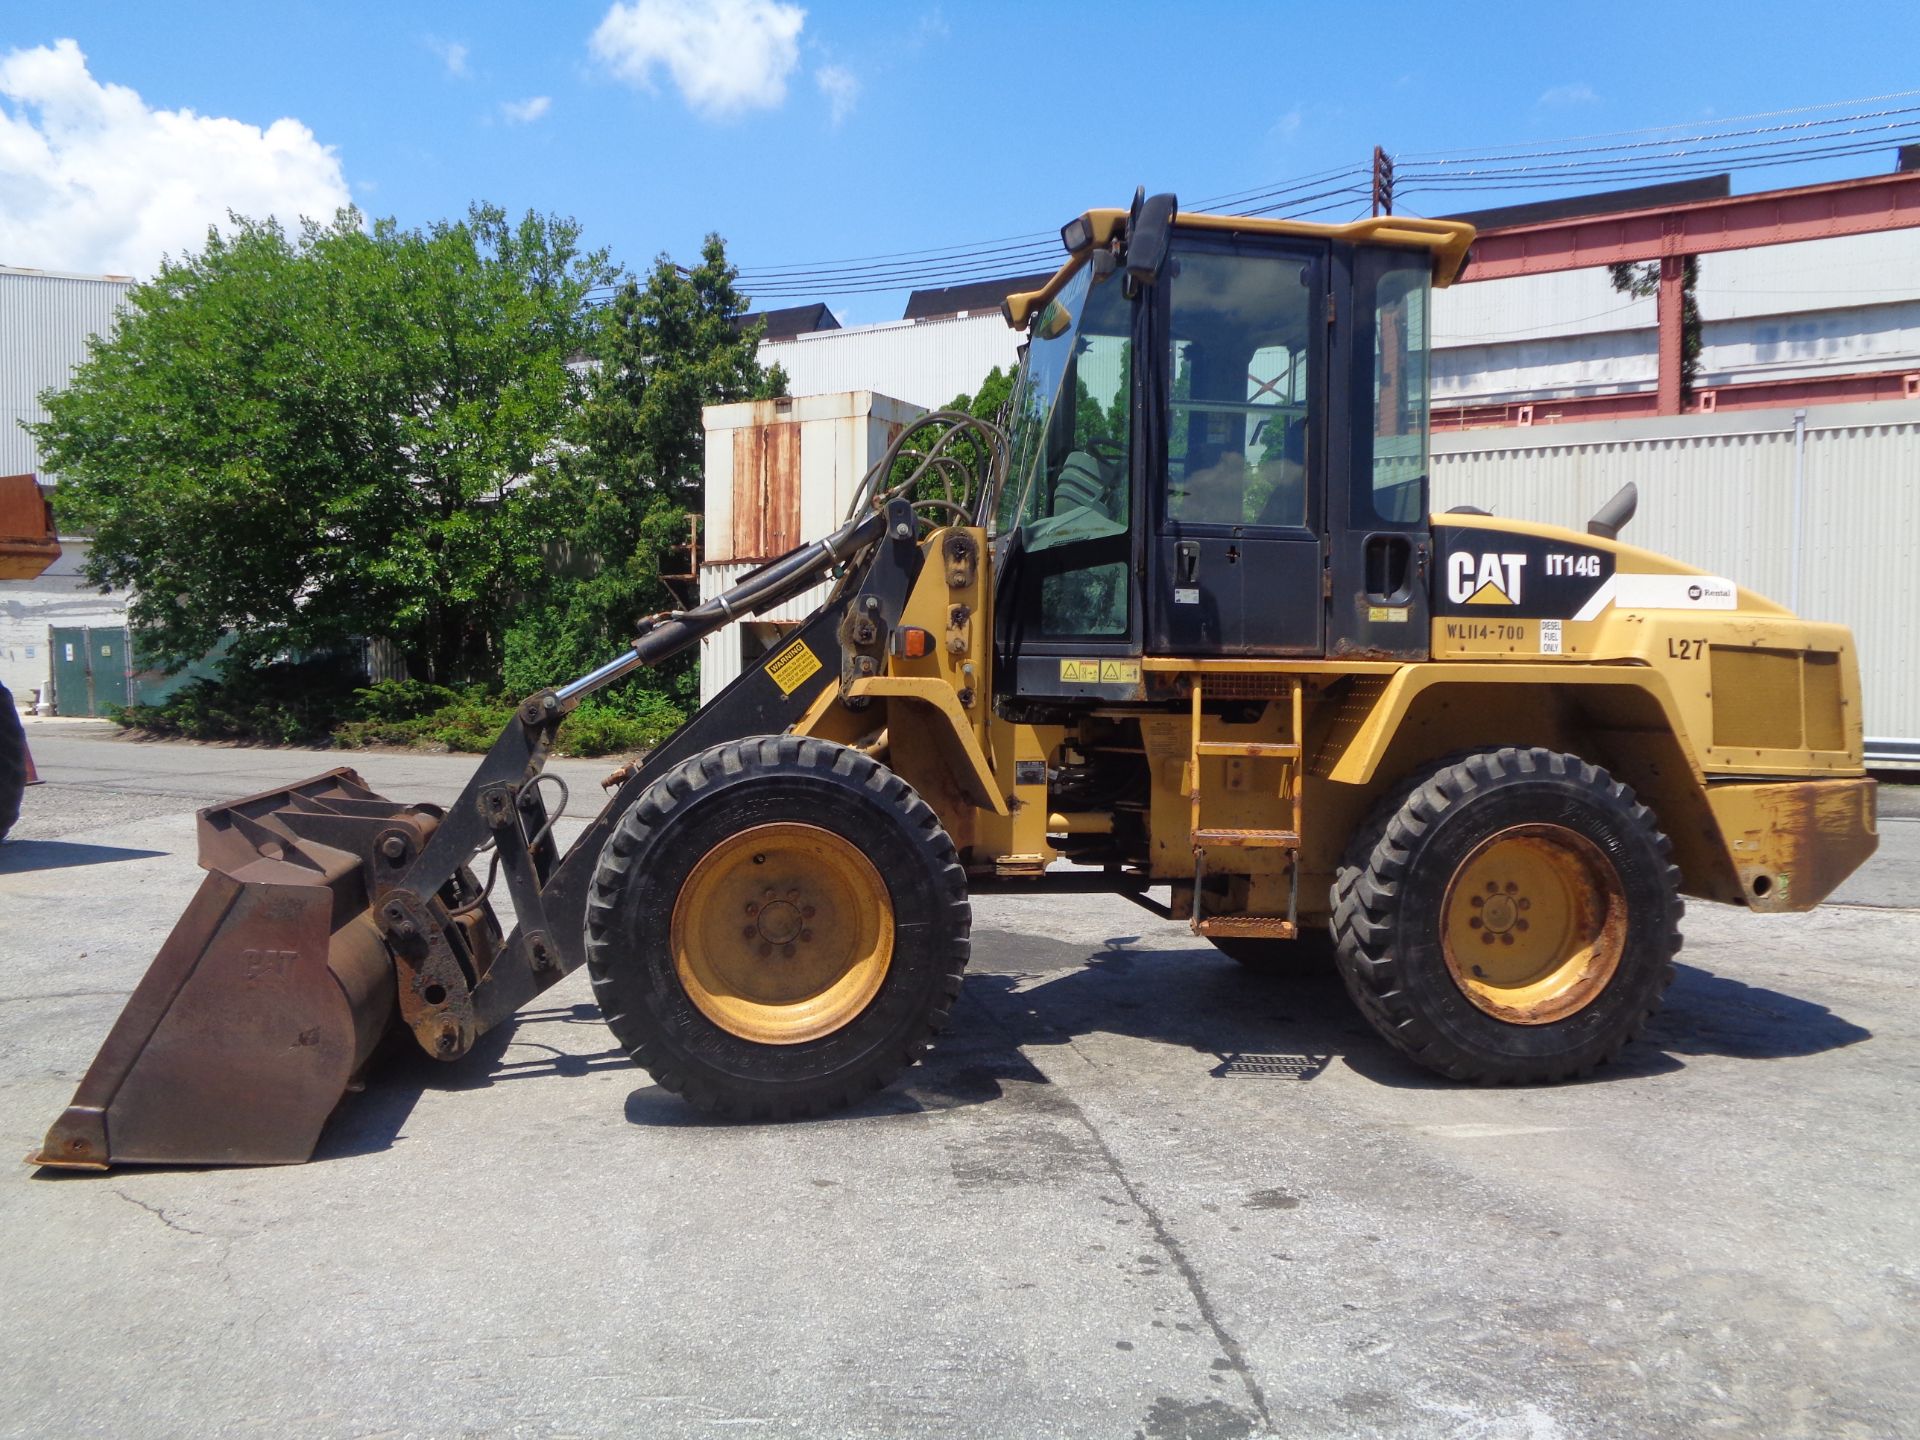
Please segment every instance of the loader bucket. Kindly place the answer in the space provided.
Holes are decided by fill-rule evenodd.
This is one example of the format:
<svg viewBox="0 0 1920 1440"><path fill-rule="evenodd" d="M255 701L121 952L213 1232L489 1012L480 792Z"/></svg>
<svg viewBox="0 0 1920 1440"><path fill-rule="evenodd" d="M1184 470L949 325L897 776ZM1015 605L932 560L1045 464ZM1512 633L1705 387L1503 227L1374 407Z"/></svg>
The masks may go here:
<svg viewBox="0 0 1920 1440"><path fill-rule="evenodd" d="M205 809L199 815L199 863L209 873L137 987L66 1109L31 1163L97 1170L113 1164L294 1164L310 1158L324 1124L367 1062L394 1018L395 965L370 912L373 865L354 837L377 835L390 854L417 853L437 823L437 810L393 804L372 793L353 771L340 768L288 788Z"/></svg>

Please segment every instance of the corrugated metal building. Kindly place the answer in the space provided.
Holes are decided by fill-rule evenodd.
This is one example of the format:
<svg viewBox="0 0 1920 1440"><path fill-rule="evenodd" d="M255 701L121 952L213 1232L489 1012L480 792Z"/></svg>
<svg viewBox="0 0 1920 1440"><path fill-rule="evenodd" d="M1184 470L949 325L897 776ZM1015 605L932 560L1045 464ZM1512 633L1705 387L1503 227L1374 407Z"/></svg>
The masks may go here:
<svg viewBox="0 0 1920 1440"><path fill-rule="evenodd" d="M1574 423L1529 431L1481 430L1434 436L1433 508L1474 505L1497 514L1578 527L1629 480L1640 488L1639 512L1621 538L1727 577L1812 619L1844 623L1853 629L1863 672L1866 734L1879 740L1920 740L1920 668L1912 663L1920 624L1920 567L1911 553L1920 525L1920 402L1893 401L1773 411Z"/></svg>
<svg viewBox="0 0 1920 1440"><path fill-rule="evenodd" d="M0 474L36 473L46 485L58 479L46 472L36 442L21 425L46 418L38 396L65 385L74 367L84 360L89 337L111 334L131 281L125 277L76 275L0 266ZM84 538L62 536L63 557L38 580L0 582L0 679L23 704L50 680L49 632L53 627L124 626L127 594L99 594L80 576L88 548Z"/></svg>
<svg viewBox="0 0 1920 1440"><path fill-rule="evenodd" d="M1701 389L1760 380L1920 367L1920 230L1901 230L1700 256L1696 292L1702 320ZM1435 294L1434 400L1438 405L1472 405L1651 390L1658 380L1656 300L1619 294L1602 268L1456 285Z"/></svg>
<svg viewBox="0 0 1920 1440"><path fill-rule="evenodd" d="M49 484L35 441L21 426L47 418L37 399L43 391L64 386L74 368L85 359L88 338L113 333L118 311L132 282L124 277L75 275L0 266L0 474L40 473Z"/></svg>

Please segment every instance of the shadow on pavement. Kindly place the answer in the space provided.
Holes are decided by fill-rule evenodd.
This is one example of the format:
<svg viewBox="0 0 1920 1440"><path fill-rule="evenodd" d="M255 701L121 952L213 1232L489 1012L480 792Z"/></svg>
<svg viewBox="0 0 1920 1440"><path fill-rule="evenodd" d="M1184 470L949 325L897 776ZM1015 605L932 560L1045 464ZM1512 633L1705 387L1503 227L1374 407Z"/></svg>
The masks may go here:
<svg viewBox="0 0 1920 1440"><path fill-rule="evenodd" d="M1115 937L1093 955L1061 942L1002 933L985 937L1000 963L1020 965L1025 974L970 973L954 1028L967 1024L970 1004L979 1004L1017 1047L1063 1043L1088 1032L1127 1035L1184 1047L1210 1057L1209 1072L1224 1080L1278 1077L1309 1081L1336 1059L1376 1083L1405 1088L1453 1088L1456 1084L1414 1065L1376 1035L1356 1011L1331 963L1304 963L1298 970L1261 974L1231 962L1212 950L1134 951L1128 937ZM1685 1068L1681 1056L1721 1055L1745 1060L1816 1055L1870 1038L1871 1032L1808 1000L1734 980L1682 964L1660 1014L1616 1060L1575 1084L1591 1084L1670 1073ZM1079 958L1065 965L1060 951Z"/></svg>
<svg viewBox="0 0 1920 1440"><path fill-rule="evenodd" d="M1870 1038L1872 1032L1839 1016L1820 1004L1681 964L1662 1010L1649 1024L1643 1044L1684 1055L1722 1055L1745 1059L1770 1059L1806 1056L1848 1046Z"/></svg>
<svg viewBox="0 0 1920 1440"><path fill-rule="evenodd" d="M86 866L149 858L167 853L161 851L97 845L55 840L16 839L0 846L0 875Z"/></svg>
<svg viewBox="0 0 1920 1440"><path fill-rule="evenodd" d="M950 1025L928 1057L885 1090L845 1111L790 1123L832 1125L950 1110L1000 1100L1008 1089L1050 1083L1024 1052L1094 1033L1124 1035L1192 1050L1211 1075L1228 1083L1310 1081L1337 1060L1379 1085L1419 1089L1458 1088L1406 1060L1372 1032L1355 1010L1332 966L1324 962L1277 974L1252 972L1209 949L1132 950L1135 935L1114 937L1090 956L1083 946L1005 932L976 932L983 966L968 973ZM320 1140L315 1161L389 1149L424 1090L476 1090L512 1080L574 1077L600 1070L637 1069L606 1032L596 1005L527 1010L489 1033L459 1063L440 1065L401 1036L372 1068L367 1091L344 1102ZM1722 1055L1746 1060L1814 1055L1870 1039L1870 1032L1809 1001L1681 964L1663 1010L1644 1035L1612 1063L1576 1085L1671 1074L1685 1068L1681 1056ZM625 1117L636 1126L677 1128L737 1125L701 1114L664 1088L644 1082L625 1101ZM606 1046L585 1054L555 1043L552 1026L592 1026Z"/></svg>

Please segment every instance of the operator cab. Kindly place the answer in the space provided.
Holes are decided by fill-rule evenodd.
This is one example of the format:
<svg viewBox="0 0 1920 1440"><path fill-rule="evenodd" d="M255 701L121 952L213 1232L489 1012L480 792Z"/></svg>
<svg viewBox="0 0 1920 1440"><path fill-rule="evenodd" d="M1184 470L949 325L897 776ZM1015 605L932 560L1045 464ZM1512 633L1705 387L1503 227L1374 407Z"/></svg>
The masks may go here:
<svg viewBox="0 0 1920 1440"><path fill-rule="evenodd" d="M1008 298L1008 321L1030 332L1010 417L1011 462L994 521L1003 561L996 608L1000 672L1022 700L1142 699L1142 658L1367 656L1410 660L1427 658L1429 291L1457 273L1473 231L1460 223L1384 218L1340 226L1179 214L1171 196L1155 196L1128 212L1092 211L1062 230L1072 259L1041 290Z"/></svg>

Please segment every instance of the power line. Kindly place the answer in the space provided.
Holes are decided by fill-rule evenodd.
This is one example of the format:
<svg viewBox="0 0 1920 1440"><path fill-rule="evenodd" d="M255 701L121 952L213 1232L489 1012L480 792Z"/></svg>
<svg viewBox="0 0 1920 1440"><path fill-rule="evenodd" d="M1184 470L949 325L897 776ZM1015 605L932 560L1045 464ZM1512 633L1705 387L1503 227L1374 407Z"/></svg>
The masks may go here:
<svg viewBox="0 0 1920 1440"><path fill-rule="evenodd" d="M1420 177L1401 187L1400 194L1514 189L1516 180L1523 180L1528 189L1580 188L1615 180L1650 180L1693 177L1704 172L1699 164L1677 164L1673 165L1583 171L1552 177L1537 174L1507 176L1497 172L1451 177ZM1709 168L1718 171L1736 172L1859 155L1884 149L1885 140L1783 154L1719 161ZM1920 138L1920 130L1915 130L1910 138Z"/></svg>
<svg viewBox="0 0 1920 1440"><path fill-rule="evenodd" d="M1544 147L1537 141L1465 150L1412 152L1391 157L1399 168L1398 196L1497 190L1547 190L1799 164L1856 155L1920 137L1920 105L1887 104L1920 96L1920 88L1875 96L1731 117L1717 125L1686 122L1569 138ZM735 282L757 301L825 295L868 294L1024 278L1060 259L1054 231L1032 231L992 239L822 261L742 266ZM1305 219L1354 208L1369 197L1367 165L1351 165L1204 198L1188 208L1204 211L1224 207L1248 217L1275 215Z"/></svg>
<svg viewBox="0 0 1920 1440"><path fill-rule="evenodd" d="M1491 165L1487 168L1452 171L1430 170L1400 171L1422 182L1444 182L1450 179L1480 177L1522 178L1541 173L1637 173L1642 170L1682 164L1698 170L1706 163L1701 157L1787 152L1791 156L1817 157L1835 152L1826 148L1838 144L1852 145L1855 149L1878 149L1920 132L1920 120L1911 120L1888 125L1862 128L1820 136L1770 140L1736 145L1706 145L1669 154L1562 161L1546 165Z"/></svg>
<svg viewBox="0 0 1920 1440"><path fill-rule="evenodd" d="M1731 125L1852 106L1877 104L1887 101L1920 96L1920 87L1873 96L1729 117L1722 124ZM1563 142L1567 144L1653 134L1684 128L1692 122L1681 121L1663 125L1565 138ZM1415 161L1431 156L1459 155L1458 151L1436 150L1423 152L1406 152L1398 158ZM1517 142L1512 146L1502 147L1496 146L1492 150L1515 149L1528 142Z"/></svg>
<svg viewBox="0 0 1920 1440"><path fill-rule="evenodd" d="M1920 105L1835 117L1828 120L1741 130L1710 130L1691 135L1617 146L1590 146L1508 153L1498 150L1476 155L1460 155L1438 161L1396 157L1397 163L1412 169L1424 170L1464 163L1475 163L1482 160L1503 163L1516 160L1602 154L1623 155L1626 151L1668 149L1707 140L1730 139L1769 134L1782 135L1795 131L1810 131L1861 120L1920 114ZM1911 122L1896 122L1892 125L1871 128L1887 129ZM1828 138L1808 135L1814 139Z"/></svg>

